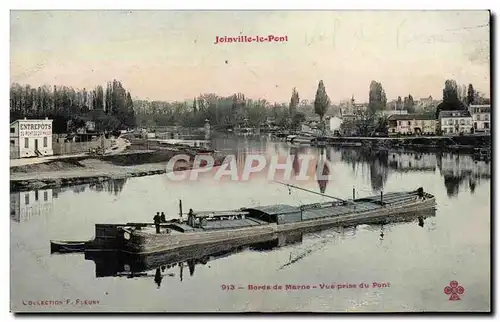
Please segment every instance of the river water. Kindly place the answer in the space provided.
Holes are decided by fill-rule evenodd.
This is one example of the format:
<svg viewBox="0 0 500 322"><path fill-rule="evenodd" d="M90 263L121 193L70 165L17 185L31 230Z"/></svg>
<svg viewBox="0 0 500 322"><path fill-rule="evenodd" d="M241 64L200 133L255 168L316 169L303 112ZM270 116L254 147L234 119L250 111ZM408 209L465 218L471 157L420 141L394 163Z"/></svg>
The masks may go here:
<svg viewBox="0 0 500 322"><path fill-rule="evenodd" d="M150 221L157 211L164 211L169 218L177 217L179 200L183 202L184 209L223 210L249 206L281 203L293 205L330 200L321 196L269 182L265 175L256 175L245 181L214 181L212 173L200 176L196 181L173 181L163 175L117 180L93 186L88 185L11 194L11 310L16 311L240 312L305 311L327 312L460 311L490 311L490 205L491 165L484 161L475 161L471 156L446 153L425 153L328 148L295 147L266 138L227 137L215 138L212 145L222 153L235 154L239 166L248 154L311 156L315 160L326 158L329 162L330 180L312 179L293 183L314 191L343 198L352 198L354 187L356 197L421 187L436 196L438 207L434 215L405 222L331 229L288 237L289 243L242 247L219 251L201 248L204 256L179 263L170 262L140 267L111 253L96 258L82 253L51 255L49 240L86 240L94 238L94 223L116 223ZM457 281L464 291L458 300L450 300L444 289L452 281ZM272 288L268 290L250 290L248 285Z"/></svg>

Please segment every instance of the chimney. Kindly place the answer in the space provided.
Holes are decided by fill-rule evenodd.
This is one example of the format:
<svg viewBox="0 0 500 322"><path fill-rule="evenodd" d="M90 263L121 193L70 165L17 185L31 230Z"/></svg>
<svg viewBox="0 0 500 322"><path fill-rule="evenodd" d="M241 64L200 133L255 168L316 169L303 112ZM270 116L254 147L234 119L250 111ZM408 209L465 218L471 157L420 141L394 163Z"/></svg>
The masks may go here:
<svg viewBox="0 0 500 322"><path fill-rule="evenodd" d="M45 117L45 120L48 120L48 117Z"/></svg>
<svg viewBox="0 0 500 322"><path fill-rule="evenodd" d="M24 116L24 120L27 120L26 116L25 118Z"/></svg>

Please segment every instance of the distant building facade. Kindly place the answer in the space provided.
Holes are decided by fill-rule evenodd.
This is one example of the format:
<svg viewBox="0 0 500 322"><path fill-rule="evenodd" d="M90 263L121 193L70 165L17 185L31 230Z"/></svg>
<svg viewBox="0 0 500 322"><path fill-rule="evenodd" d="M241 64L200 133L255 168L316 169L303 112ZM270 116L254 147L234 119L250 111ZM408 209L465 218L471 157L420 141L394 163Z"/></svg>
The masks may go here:
<svg viewBox="0 0 500 322"><path fill-rule="evenodd" d="M408 111L406 110L397 109L393 109L391 110L383 110L382 113L383 116L387 116L388 117L392 115L408 115Z"/></svg>
<svg viewBox="0 0 500 322"><path fill-rule="evenodd" d="M342 119L336 116L332 116L334 117L330 117L327 124L328 126L328 130L332 132L339 131L341 127L342 123Z"/></svg>
<svg viewBox="0 0 500 322"><path fill-rule="evenodd" d="M435 105L435 101L433 100L432 96L427 97L429 98L419 98L417 106L422 110L426 110L431 107Z"/></svg>
<svg viewBox="0 0 500 322"><path fill-rule="evenodd" d="M388 117L388 132L389 136L402 135L432 135L436 134L436 121L433 116L428 115L416 114L395 114Z"/></svg>
<svg viewBox="0 0 500 322"><path fill-rule="evenodd" d="M450 111L440 111L438 119L440 129L442 135L447 135L468 134L473 133L472 117L469 111L465 110L452 110Z"/></svg>
<svg viewBox="0 0 500 322"><path fill-rule="evenodd" d="M474 131L477 132L491 132L491 105L469 105L469 111L471 114L473 123Z"/></svg>
<svg viewBox="0 0 500 322"><path fill-rule="evenodd" d="M52 142L52 121L47 118L43 120L29 119L26 118L15 121L10 124L10 158L40 157L53 155Z"/></svg>

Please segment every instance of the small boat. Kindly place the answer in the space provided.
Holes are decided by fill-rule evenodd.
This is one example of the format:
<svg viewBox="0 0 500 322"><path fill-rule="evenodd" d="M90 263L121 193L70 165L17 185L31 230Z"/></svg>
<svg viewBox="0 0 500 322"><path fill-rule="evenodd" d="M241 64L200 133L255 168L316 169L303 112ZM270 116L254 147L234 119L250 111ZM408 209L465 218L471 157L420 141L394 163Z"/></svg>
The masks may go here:
<svg viewBox="0 0 500 322"><path fill-rule="evenodd" d="M306 145L312 144L312 143L314 139L312 136L295 136L289 141L293 144L308 144Z"/></svg>
<svg viewBox="0 0 500 322"><path fill-rule="evenodd" d="M55 241L51 240L50 242L51 248L51 253L59 253L78 252L83 251L87 248L88 244L92 241Z"/></svg>
<svg viewBox="0 0 500 322"><path fill-rule="evenodd" d="M328 138L326 137L317 137L311 140L311 145L318 146L327 146L328 144Z"/></svg>

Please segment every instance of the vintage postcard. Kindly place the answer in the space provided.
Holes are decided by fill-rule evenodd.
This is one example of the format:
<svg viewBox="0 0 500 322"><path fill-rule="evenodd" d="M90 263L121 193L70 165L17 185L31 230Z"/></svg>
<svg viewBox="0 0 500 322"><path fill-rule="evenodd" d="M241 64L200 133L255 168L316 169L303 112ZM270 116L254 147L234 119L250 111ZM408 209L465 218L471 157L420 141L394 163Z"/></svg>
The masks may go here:
<svg viewBox="0 0 500 322"><path fill-rule="evenodd" d="M91 10L11 10L10 15L10 303L11 312L153 312L186 313L223 312L491 312L491 222L492 148L490 11L241 11Z"/></svg>

